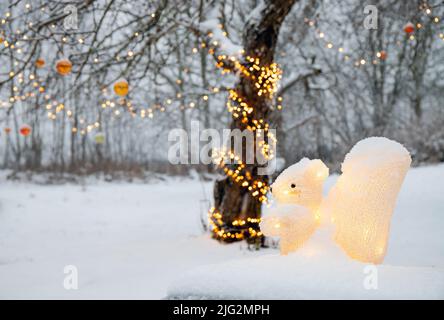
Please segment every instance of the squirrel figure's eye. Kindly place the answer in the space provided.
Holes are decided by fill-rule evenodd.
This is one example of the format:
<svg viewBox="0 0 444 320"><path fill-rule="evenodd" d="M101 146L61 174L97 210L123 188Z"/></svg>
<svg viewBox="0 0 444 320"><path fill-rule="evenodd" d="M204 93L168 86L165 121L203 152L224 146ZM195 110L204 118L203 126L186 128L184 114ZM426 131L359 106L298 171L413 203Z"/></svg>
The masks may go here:
<svg viewBox="0 0 444 320"><path fill-rule="evenodd" d="M291 188L295 188L296 186L293 182L290 186Z"/></svg>

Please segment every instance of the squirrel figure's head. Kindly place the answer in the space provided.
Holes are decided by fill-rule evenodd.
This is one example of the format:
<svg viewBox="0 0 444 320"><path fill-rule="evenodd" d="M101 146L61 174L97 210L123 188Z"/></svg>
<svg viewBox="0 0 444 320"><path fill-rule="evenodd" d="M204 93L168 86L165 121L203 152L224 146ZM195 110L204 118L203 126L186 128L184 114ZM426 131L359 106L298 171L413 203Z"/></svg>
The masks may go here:
<svg viewBox="0 0 444 320"><path fill-rule="evenodd" d="M273 196L278 203L287 204L297 204L308 208L315 211L317 210L322 200L322 195L323 183L329 174L329 170L320 159L311 160L307 158L303 158L297 163L289 167L282 172L271 186L271 191Z"/></svg>

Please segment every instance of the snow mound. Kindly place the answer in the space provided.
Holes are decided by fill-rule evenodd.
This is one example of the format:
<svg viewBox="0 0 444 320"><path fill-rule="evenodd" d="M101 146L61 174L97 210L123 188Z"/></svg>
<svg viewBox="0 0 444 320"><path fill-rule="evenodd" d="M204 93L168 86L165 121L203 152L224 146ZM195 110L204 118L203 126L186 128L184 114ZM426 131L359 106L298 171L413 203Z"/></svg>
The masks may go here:
<svg viewBox="0 0 444 320"><path fill-rule="evenodd" d="M330 239L331 229L327 226L317 231L313 238L300 250L286 256L272 254L214 265L202 266L189 271L173 282L168 289L168 298L175 299L203 298L208 299L444 299L444 268L426 267L412 267L388 265L369 265L349 259Z"/></svg>

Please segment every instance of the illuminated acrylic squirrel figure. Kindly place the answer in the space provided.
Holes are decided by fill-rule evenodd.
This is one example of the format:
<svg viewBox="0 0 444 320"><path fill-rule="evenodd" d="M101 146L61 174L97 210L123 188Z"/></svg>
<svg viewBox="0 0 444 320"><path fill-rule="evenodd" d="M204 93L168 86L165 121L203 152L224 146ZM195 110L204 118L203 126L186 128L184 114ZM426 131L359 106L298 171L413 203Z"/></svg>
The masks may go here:
<svg viewBox="0 0 444 320"><path fill-rule="evenodd" d="M263 218L260 225L262 231L265 235L281 237L281 253L286 254L299 248L310 237L321 221L331 221L335 226L334 240L351 258L364 262L377 264L382 262L386 252L391 218L402 183L411 163L410 154L401 144L383 137L371 137L358 142L346 156L341 168L342 173L326 198L321 197L323 184L328 175L328 170L321 160L310 160L306 158L284 170L271 186L272 193L277 203L269 216Z"/></svg>
<svg viewBox="0 0 444 320"><path fill-rule="evenodd" d="M286 169L280 174L271 186L271 190L277 205L271 208L271 213L269 216L262 218L260 225L261 231L268 236L275 236L280 237L280 248L282 254L286 254L299 248L311 235L315 230L319 223L319 207L322 201L322 195L323 183L329 174L329 170L321 160L310 160L304 157L302 160Z"/></svg>

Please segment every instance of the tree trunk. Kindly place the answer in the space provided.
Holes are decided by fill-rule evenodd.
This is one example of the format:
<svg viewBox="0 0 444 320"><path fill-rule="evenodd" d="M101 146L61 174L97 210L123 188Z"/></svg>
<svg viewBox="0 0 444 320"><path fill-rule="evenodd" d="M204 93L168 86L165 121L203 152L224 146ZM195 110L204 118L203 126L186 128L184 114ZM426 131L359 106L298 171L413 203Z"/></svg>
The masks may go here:
<svg viewBox="0 0 444 320"><path fill-rule="evenodd" d="M249 190L236 182L231 177L227 176L216 181L214 189L214 208L211 219L216 227L213 231L213 238L228 242L245 239L250 243L260 244L262 239L257 220L261 215L262 202L258 198L253 196ZM252 13L244 28L243 45L245 52L245 57L251 57L260 61L260 66L268 67L273 63L276 44L280 28L284 19L294 4L296 0L264 0L260 6ZM253 111L248 117L248 123L241 117L232 119L231 129L237 129L244 130L251 126L254 120L262 120L267 124L270 117L270 110L271 98L266 95L259 95L254 79L245 76L239 71L237 83L234 90L249 106L253 107ZM251 176L252 179L268 185L269 177L264 175L258 175L259 165L255 156L255 164L246 164L243 172L243 176ZM246 59L240 63L248 69L252 64ZM242 145L244 156L246 151L245 144ZM231 167L235 169L235 165Z"/></svg>

